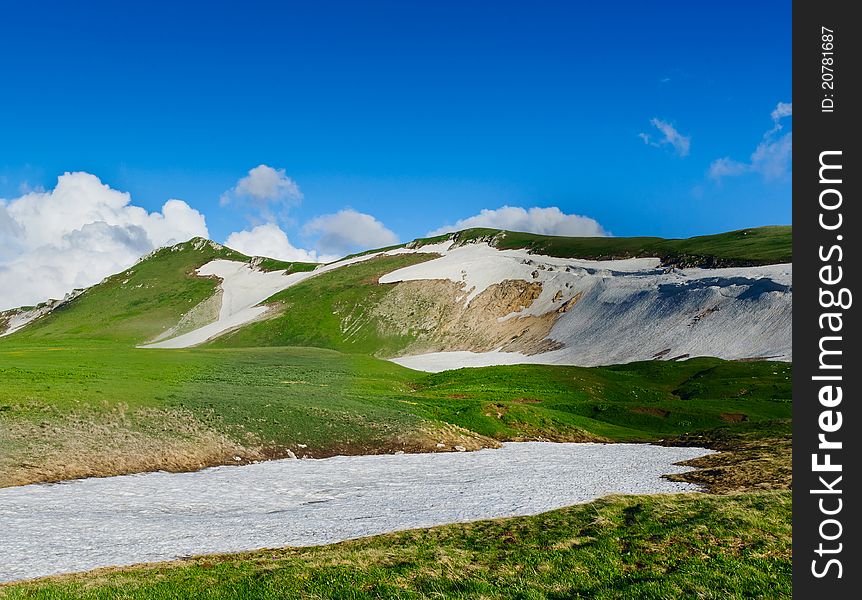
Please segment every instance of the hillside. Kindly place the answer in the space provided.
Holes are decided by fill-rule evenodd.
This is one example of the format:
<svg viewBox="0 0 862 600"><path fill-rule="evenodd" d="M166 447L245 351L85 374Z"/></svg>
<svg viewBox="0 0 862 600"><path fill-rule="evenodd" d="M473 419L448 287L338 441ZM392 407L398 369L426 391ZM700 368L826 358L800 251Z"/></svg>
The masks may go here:
<svg viewBox="0 0 862 600"><path fill-rule="evenodd" d="M509 440L656 440L700 434L720 445L748 431L780 441L746 450L757 457L759 471L772 473L761 453L783 448L790 411L790 364L763 361L725 362L712 358L678 361L700 355L724 358L789 358L792 285L789 264L710 268L662 266L662 257L612 255L600 261L496 248L483 239L455 235L354 256L324 266L251 258L201 238L159 250L127 270L65 300L37 307L36 319L0 340L0 485L159 469L182 470L288 456L473 449ZM745 260L772 252L773 236L753 232ZM510 365L424 374L392 362L436 372L461 366ZM557 239L557 251L565 241L584 253L591 242ZM616 239L617 249L636 242ZM11 311L18 324L26 311ZM494 245L507 238L495 233Z"/></svg>
<svg viewBox="0 0 862 600"><path fill-rule="evenodd" d="M217 347L244 347L266 345L311 345L392 358L408 367L434 371L453 367L534 362L549 364L599 365L642 360L714 356L733 359L766 358L791 359L792 267L788 264L711 268L666 266L661 257L623 257L627 252L596 260L527 253L524 249L498 249L507 236L469 237L476 229L439 240L418 241L403 247L355 257L353 263L291 286L269 298L271 318L228 333L210 342ZM753 246L735 252L739 260L756 262L776 253L776 232L752 230ZM564 254L562 244L572 243L568 253L604 253L600 248L572 238L556 238L556 254ZM727 234L710 243L727 253L709 257L708 262L728 262L730 240L738 234ZM673 241L678 248L704 246L702 240ZM618 249L636 245L632 240L614 241ZM789 241L782 232L780 245Z"/></svg>
<svg viewBox="0 0 862 600"><path fill-rule="evenodd" d="M436 451L493 447L502 441L535 440L568 441L655 441L697 432L724 431L720 439L767 431L782 437L789 429L792 370L790 364L762 361L737 363L705 358L679 362L648 362L598 368L526 365L457 370L429 375L370 357L309 348L144 350L100 343L92 345L0 345L0 486L153 470L186 471L219 464L241 464L270 458ZM760 466L757 476L768 482L771 471ZM703 436L695 441L700 446L712 438Z"/></svg>
<svg viewBox="0 0 862 600"><path fill-rule="evenodd" d="M699 485L711 494L616 496L536 516L416 530L321 547L205 557L0 586L0 597L134 597L272 595L290 589L299 595L376 597L382 593L508 597L513 590L526 595L620 595L670 590L672 596L702 595L719 584L724 595L786 594L788 577L791 469L792 364L770 360L721 360L790 356L791 268L777 261L772 235L745 234L754 243L741 251L715 244L706 259L701 241L665 241L676 247L698 247L696 268L634 240L567 240L494 233L489 238L467 232L355 256L324 266L251 258L200 238L157 251L129 269L62 300L0 314L0 325L17 328L0 339L0 487L156 471L194 471L216 465L243 465L271 459L424 452L467 452L511 441L590 442L645 442L716 450L686 463L694 469L667 478Z"/></svg>
<svg viewBox="0 0 862 600"><path fill-rule="evenodd" d="M0 313L0 327L7 320L13 326L12 319L32 320L15 333L17 342L62 341L110 342L134 345L156 337L177 326L191 328L204 324L213 317L207 314L205 303L215 295L219 284L217 278L196 276L195 270L212 261L221 259L253 264L259 270L271 271L285 269L290 273L312 270L316 265L301 263L286 263L267 258L252 258L203 238L195 238L186 242L160 249L144 257L131 268L106 278L100 283L85 290L76 290L68 300L7 311Z"/></svg>
<svg viewBox="0 0 862 600"><path fill-rule="evenodd" d="M769 227L680 240L652 238L564 238L491 230L474 229L353 256L322 266L250 258L200 238L156 252L129 269L65 301L31 310L5 313L17 340L102 340L149 347L179 348L206 343L218 347L311 346L392 358L405 366L433 371L462 366L523 363L595 365L645 360L714 356L730 359L791 359L792 266L776 262L790 258L790 227ZM28 316L39 317L22 327Z"/></svg>

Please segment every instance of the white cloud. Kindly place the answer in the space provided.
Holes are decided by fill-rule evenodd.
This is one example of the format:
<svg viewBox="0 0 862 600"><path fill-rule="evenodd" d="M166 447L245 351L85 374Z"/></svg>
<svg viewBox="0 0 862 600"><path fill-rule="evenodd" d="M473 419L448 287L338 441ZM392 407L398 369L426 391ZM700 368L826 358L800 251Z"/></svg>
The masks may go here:
<svg viewBox="0 0 862 600"><path fill-rule="evenodd" d="M235 186L221 195L219 203L223 206L233 203L241 205L249 205L260 212L261 216L268 221L274 221L273 208L278 207L286 207L299 202L304 197L298 185L294 180L287 176L284 169L278 169L262 164L249 170L248 175L238 180Z"/></svg>
<svg viewBox="0 0 862 600"><path fill-rule="evenodd" d="M652 135L642 132L638 134L645 144L655 147L660 147L666 145L671 145L679 156L684 157L688 155L690 150L690 136L685 136L678 132L676 128L670 123L653 117L650 122L663 136L657 141L654 141Z"/></svg>
<svg viewBox="0 0 862 600"><path fill-rule="evenodd" d="M778 135L783 128L781 119L792 116L792 103L779 102L776 107L771 113L773 127L764 134L761 141L750 157L749 162L742 162L726 157L715 160L709 167L708 173L711 178L719 180L725 177L739 176L748 173L757 173L767 180L773 180L786 177L790 173L792 158L792 131L782 135Z"/></svg>
<svg viewBox="0 0 862 600"><path fill-rule="evenodd" d="M752 170L763 175L764 179L771 180L782 178L790 173L792 158L792 131L775 139L770 139L762 141L755 150L751 157L751 166Z"/></svg>
<svg viewBox="0 0 862 600"><path fill-rule="evenodd" d="M316 251L299 248L292 245L284 231L274 223L268 223L249 230L231 233L225 241L226 246L250 256L263 256L287 261L308 262L330 262L338 258L337 256L319 255Z"/></svg>
<svg viewBox="0 0 862 600"><path fill-rule="evenodd" d="M726 157L713 161L709 168L709 176L715 179L719 179L723 177L734 176L744 174L750 170L750 165L736 161L728 157Z"/></svg>
<svg viewBox="0 0 862 600"><path fill-rule="evenodd" d="M566 214L556 207L541 208L533 207L526 210L520 207L504 206L496 210L484 209L478 214L458 221L454 224L442 227L430 232L430 236L476 227L484 227L548 235L573 236L604 236L609 235L598 222L589 217L573 214Z"/></svg>
<svg viewBox="0 0 862 600"><path fill-rule="evenodd" d="M788 116L792 116L792 103L779 102L776 107L771 114L772 119L776 122L783 118Z"/></svg>
<svg viewBox="0 0 862 600"><path fill-rule="evenodd" d="M317 246L320 251L329 254L342 256L356 251L393 245L399 242L397 235L374 217L348 208L333 214L328 214L316 217L307 223L303 229L304 233L311 235L318 235Z"/></svg>
<svg viewBox="0 0 862 600"><path fill-rule="evenodd" d="M142 255L160 246L180 242L196 236L209 236L204 216L181 200L168 200L159 212L148 213L144 208L132 205L129 194L112 189L92 174L78 172L61 175L54 190L30 192L10 201L0 201L0 309L32 304L52 298L60 298L73 289L93 285L105 277L129 267Z"/></svg>

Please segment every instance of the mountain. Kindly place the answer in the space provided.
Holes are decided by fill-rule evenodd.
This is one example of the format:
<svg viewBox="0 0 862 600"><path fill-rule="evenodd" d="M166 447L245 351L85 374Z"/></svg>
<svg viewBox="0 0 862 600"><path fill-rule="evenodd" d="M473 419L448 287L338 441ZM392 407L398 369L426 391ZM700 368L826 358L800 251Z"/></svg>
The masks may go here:
<svg viewBox="0 0 862 600"><path fill-rule="evenodd" d="M470 450L518 440L595 441L679 441L746 449L748 458L730 457L761 484L786 480L792 365L771 360L724 361L719 358L790 358L791 267L789 228L761 228L685 240L646 238L559 238L489 230L470 230L352 256L324 266L247 256L201 238L158 250L122 272L59 300L0 314L7 335L0 337L0 486L157 470L179 471L291 456ZM492 363L505 365L425 374L396 363L431 371Z"/></svg>
<svg viewBox="0 0 862 600"><path fill-rule="evenodd" d="M387 358L413 368L435 371L453 367L519 363L591 365L710 356L728 359L791 359L792 272L789 227L766 227L680 240L653 238L565 238L486 229L473 229L352 256L324 266L248 257L200 237L153 253L131 268L61 302L3 314L13 336L23 340L102 340L150 347L177 348L203 344L215 347L310 346Z"/></svg>
<svg viewBox="0 0 862 600"><path fill-rule="evenodd" d="M250 265L260 272L274 271L295 272L313 270L316 265L305 263L288 263L266 258L252 258L204 238L195 238L186 242L159 249L142 258L131 268L106 278L98 284L83 290L76 290L61 301L50 301L35 307L26 307L0 312L0 332L5 322L7 335L14 333L19 340L46 341L57 340L119 342L132 345L154 338L168 331L180 331L197 325L195 319L198 313L205 313L208 305L219 304L218 278L197 276L196 269L214 260L227 260ZM204 322L209 319L204 315L199 318Z"/></svg>

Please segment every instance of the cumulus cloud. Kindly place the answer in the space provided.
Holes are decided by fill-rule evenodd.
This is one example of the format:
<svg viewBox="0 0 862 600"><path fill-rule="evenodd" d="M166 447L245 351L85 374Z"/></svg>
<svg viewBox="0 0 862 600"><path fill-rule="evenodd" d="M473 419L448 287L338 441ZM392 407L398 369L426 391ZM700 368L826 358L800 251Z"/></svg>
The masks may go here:
<svg viewBox="0 0 862 600"><path fill-rule="evenodd" d="M767 180L772 180L783 178L790 173L792 158L792 132L781 135L783 128L781 120L792 115L792 103L779 102L771 114L773 125L763 136L761 141L751 155L748 162L737 161L729 157L720 158L712 162L709 168L708 173L711 178L717 180L727 177L737 176L749 173L757 173Z"/></svg>
<svg viewBox="0 0 862 600"><path fill-rule="evenodd" d="M657 139L650 134L642 132L638 134L645 144L655 147L660 147L670 145L679 156L684 157L688 155L690 150L690 136L683 136L671 123L653 117L650 122L658 131L662 135Z"/></svg>
<svg viewBox="0 0 862 600"><path fill-rule="evenodd" d="M301 201L304 197L297 183L285 174L285 169L278 169L262 164L254 168L233 187L222 195L220 202L223 206L229 204L244 205L253 208L257 214L249 217L254 228L232 233L224 243L247 254L263 255L286 260L328 262L354 251L397 243L397 236L372 216L349 209L319 216L306 223L302 230L304 236L317 238L315 250L302 249L293 245L278 223L287 221L286 208Z"/></svg>
<svg viewBox="0 0 862 600"><path fill-rule="evenodd" d="M458 221L452 225L448 225L429 232L429 236L437 235L474 227L484 227L548 235L573 236L605 236L609 233L596 221L589 217L573 214L566 214L556 207L534 207L527 209L520 207L504 206L496 210L484 209L478 214Z"/></svg>
<svg viewBox="0 0 862 600"><path fill-rule="evenodd" d="M371 215L359 212L348 208L333 214L328 214L316 217L307 223L303 228L303 232L308 235L318 235L317 248L323 253L342 256L356 251L393 245L398 243L398 238L396 234Z"/></svg>
<svg viewBox="0 0 862 600"><path fill-rule="evenodd" d="M284 169L278 169L262 164L249 170L248 174L237 182L235 186L221 195L220 202L222 206L233 204L250 206L259 212L261 217L268 221L274 221L274 210L278 208L284 208L302 201L303 195L298 185L294 180L287 176Z"/></svg>
<svg viewBox="0 0 862 600"><path fill-rule="evenodd" d="M289 240L285 232L276 223L269 223L247 230L231 233L225 241L225 245L249 256L263 256L287 261L308 262L330 262L340 257L332 255L320 255L315 251L295 247Z"/></svg>
<svg viewBox="0 0 862 600"><path fill-rule="evenodd" d="M60 298L73 289L93 285L105 277L129 267L144 254L161 246L208 234L204 216L181 200L168 200L160 211L149 213L144 209L132 204L129 194L115 190L104 184L96 176L83 172L60 175L54 189L49 191L33 191L8 201L0 200L0 310L17 306L34 304L52 298Z"/></svg>

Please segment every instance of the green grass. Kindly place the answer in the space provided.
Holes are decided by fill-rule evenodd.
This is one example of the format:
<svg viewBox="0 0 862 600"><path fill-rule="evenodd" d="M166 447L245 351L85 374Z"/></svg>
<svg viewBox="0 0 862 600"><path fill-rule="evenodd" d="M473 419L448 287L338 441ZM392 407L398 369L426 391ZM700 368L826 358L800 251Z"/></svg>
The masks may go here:
<svg viewBox="0 0 862 600"><path fill-rule="evenodd" d="M569 237L551 236L483 228L467 229L451 235L454 242L462 244L478 241L487 241L493 246L500 249L526 249L533 253L560 257L602 260L641 257L660 257L664 264L682 266L747 266L788 262L792 259L791 226L769 226L683 239L666 239L654 237ZM418 240L418 245L431 244L443 241L448 236L437 236Z"/></svg>
<svg viewBox="0 0 862 600"><path fill-rule="evenodd" d="M419 430L426 422L399 403L414 373L393 364L367 357L314 349L212 350L156 350L101 346L79 346L0 346L0 485L156 469L185 470L232 461L238 453L244 460L284 456L288 450L319 456L417 449Z"/></svg>
<svg viewBox="0 0 862 600"><path fill-rule="evenodd" d="M232 461L238 453L244 460L285 456L288 451L318 455L434 450L438 441L475 447L502 441L523 439L653 441L722 428L739 429L757 424L765 426L790 418L790 364L763 362L728 362L710 359L591 368L530 365L457 370L433 375L417 372L372 357L311 348L279 348L152 350L103 345L32 345L0 344L0 485L154 469L184 470Z"/></svg>
<svg viewBox="0 0 862 600"><path fill-rule="evenodd" d="M725 496L703 495L613 496L587 504L527 517L478 522L396 533L320 547L272 550L195 559L54 578L0 588L0 599L143 599L166 600L193 598L212 600L297 598L310 599L447 598L456 599L639 599L702 598L791 598L791 499L789 491Z"/></svg>
<svg viewBox="0 0 862 600"><path fill-rule="evenodd" d="M698 358L681 362L642 362L616 366L591 368L541 365L521 365L463 369L427 375L418 383L416 397L426 414L455 422L480 433L502 439L517 439L523 437L542 437L561 440L576 439L578 430L616 441L653 441L682 434L728 426L731 420L741 420L734 427L750 422L769 422L790 417L792 369L789 363L761 362L734 362L708 358Z"/></svg>
<svg viewBox="0 0 862 600"><path fill-rule="evenodd" d="M99 285L89 288L79 297L11 336L14 340L47 343L60 339L67 343L79 340L89 344L96 342L118 342L131 345L149 340L178 322L182 314L212 294L217 284L215 279L194 276L192 271L213 259L220 258L246 261L248 257L226 248L218 249L198 238L171 248L164 248L127 270L107 278Z"/></svg>
<svg viewBox="0 0 862 600"><path fill-rule="evenodd" d="M526 249L533 253L568 258L603 260L642 257L660 257L664 263L682 266L748 266L792 262L792 226L764 226L716 234L677 239L653 237L572 237L544 235L488 228L471 228L452 233L417 239L407 244L399 244L352 254L344 258L350 258L408 246L418 248L452 239L457 245L485 241L500 249Z"/></svg>
<svg viewBox="0 0 862 600"><path fill-rule="evenodd" d="M312 271L319 266L317 263L289 262L271 258L263 257L256 257L253 262L258 269L268 272L283 270L289 273Z"/></svg>
<svg viewBox="0 0 862 600"><path fill-rule="evenodd" d="M278 457L301 450L313 456L435 449L437 441L473 447L523 439L654 441L720 428L780 422L790 416L790 366L782 363L730 363L705 358L682 362L653 362L595 369L533 365L458 370L430 376L367 356L396 354L412 342L411 333L392 332L371 310L393 287L377 283L381 274L434 257L430 253L378 257L315 277L274 295L269 302L281 307L281 314L221 337L207 347L183 350L145 350L132 347L175 324L183 313L213 292L215 279L192 276L194 269L214 258L250 259L199 239L160 251L130 269L112 277L33 325L0 341L0 482L11 483L155 469L184 470L228 461ZM269 261L267 267L304 270L313 266Z"/></svg>

